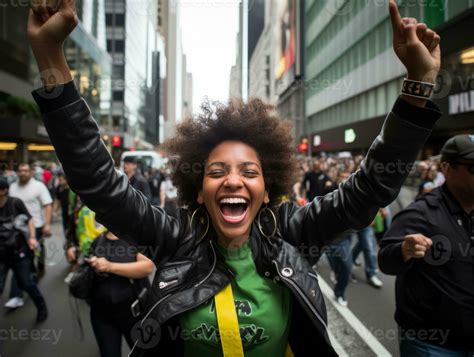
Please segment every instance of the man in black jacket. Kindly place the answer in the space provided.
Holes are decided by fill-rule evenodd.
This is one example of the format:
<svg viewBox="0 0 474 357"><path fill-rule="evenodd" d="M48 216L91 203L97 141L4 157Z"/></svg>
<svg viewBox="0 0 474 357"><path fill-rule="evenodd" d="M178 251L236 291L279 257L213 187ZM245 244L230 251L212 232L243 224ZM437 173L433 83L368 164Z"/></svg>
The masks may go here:
<svg viewBox="0 0 474 357"><path fill-rule="evenodd" d="M0 297L3 291L8 270L11 268L20 287L26 291L32 299L37 308L37 321L40 322L45 320L49 316L44 298L38 288L37 283L33 277L32 270L33 265L32 260L32 251L39 246L35 233L36 231L32 217L28 211L23 201L18 198L9 196L9 184L6 178L0 177ZM21 214L24 219L25 227L17 221L22 219ZM28 235L26 240L24 234Z"/></svg>
<svg viewBox="0 0 474 357"><path fill-rule="evenodd" d="M442 150L441 166L446 179L445 185L423 195L408 207L397 215L382 241L379 256L379 268L386 274L397 275L396 288L396 310L395 317L400 329L400 352L402 356L427 356L424 351L430 351L429 355L456 356L474 356L474 147L474 135L459 135L447 141Z"/></svg>
<svg viewBox="0 0 474 357"><path fill-rule="evenodd" d="M137 170L137 162L135 157L128 156L123 159L124 163L124 172L129 179L131 185L136 189L144 194L146 198L150 200L152 198L149 185L147 181L143 175Z"/></svg>

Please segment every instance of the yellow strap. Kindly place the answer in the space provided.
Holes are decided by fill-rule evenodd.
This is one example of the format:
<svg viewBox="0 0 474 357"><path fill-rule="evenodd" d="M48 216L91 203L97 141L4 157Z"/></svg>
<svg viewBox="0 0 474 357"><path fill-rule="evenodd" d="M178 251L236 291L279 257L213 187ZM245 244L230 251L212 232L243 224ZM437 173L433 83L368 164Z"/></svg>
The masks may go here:
<svg viewBox="0 0 474 357"><path fill-rule="evenodd" d="M237 315L231 285L230 283L214 297L220 337L223 351L224 357L242 357L244 356Z"/></svg>
<svg viewBox="0 0 474 357"><path fill-rule="evenodd" d="M214 297L219 330L220 336L224 357L244 357L243 348L240 333L237 314L234 301L231 284L230 283ZM295 357L289 344L288 343L285 352L285 357Z"/></svg>

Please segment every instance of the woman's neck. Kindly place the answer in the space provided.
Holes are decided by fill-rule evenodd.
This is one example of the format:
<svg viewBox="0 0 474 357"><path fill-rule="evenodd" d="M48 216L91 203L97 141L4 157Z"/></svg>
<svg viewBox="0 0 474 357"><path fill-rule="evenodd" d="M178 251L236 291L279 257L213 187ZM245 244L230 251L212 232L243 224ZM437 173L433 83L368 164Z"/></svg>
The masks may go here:
<svg viewBox="0 0 474 357"><path fill-rule="evenodd" d="M235 238L229 238L222 236L218 236L217 240L219 245L227 249L237 249L241 247L248 241L249 237L248 235L244 236Z"/></svg>

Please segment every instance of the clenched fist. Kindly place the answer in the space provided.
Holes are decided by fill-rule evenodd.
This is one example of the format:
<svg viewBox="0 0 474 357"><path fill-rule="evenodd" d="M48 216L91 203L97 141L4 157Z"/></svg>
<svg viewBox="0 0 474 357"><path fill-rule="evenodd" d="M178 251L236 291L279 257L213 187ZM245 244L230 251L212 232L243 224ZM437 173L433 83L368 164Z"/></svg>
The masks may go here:
<svg viewBox="0 0 474 357"><path fill-rule="evenodd" d="M402 252L403 258L405 262L412 258L423 258L428 250L432 247L432 239L428 238L421 234L412 234L406 236L402 244Z"/></svg>
<svg viewBox="0 0 474 357"><path fill-rule="evenodd" d="M68 35L72 32L78 22L75 6L75 0L32 0L28 23L28 37L32 50L37 62L42 82L45 87L52 86L70 81L72 78L63 53L63 44Z"/></svg>
<svg viewBox="0 0 474 357"><path fill-rule="evenodd" d="M33 0L31 6L28 22L28 36L33 49L38 46L44 46L48 47L55 46L62 46L63 42L76 26L78 22L75 6L75 0Z"/></svg>

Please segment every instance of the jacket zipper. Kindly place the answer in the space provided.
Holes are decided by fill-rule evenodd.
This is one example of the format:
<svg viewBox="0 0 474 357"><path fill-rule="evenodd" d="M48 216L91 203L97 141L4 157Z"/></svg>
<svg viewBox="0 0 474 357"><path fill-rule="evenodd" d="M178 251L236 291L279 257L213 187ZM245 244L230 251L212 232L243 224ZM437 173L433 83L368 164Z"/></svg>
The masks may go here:
<svg viewBox="0 0 474 357"><path fill-rule="evenodd" d="M193 286L196 287L197 287L206 281L212 274L215 268L217 260L217 256L211 240L209 242L212 250L214 259L213 264L209 273L200 281Z"/></svg>
<svg viewBox="0 0 474 357"><path fill-rule="evenodd" d="M154 309L162 302L166 299L171 296L171 293L169 293L157 301L148 312L141 321L140 323L140 327L142 326L144 322ZM135 348L138 342L136 340L133 346L128 355L130 357Z"/></svg>
<svg viewBox="0 0 474 357"><path fill-rule="evenodd" d="M212 243L212 241L210 241L210 243L213 254L214 259L213 264L210 271L201 281L194 285L195 288L203 283L210 277L214 270L216 265L217 259L216 253ZM141 327L143 323L146 319L157 306L170 296L171 296L171 293L169 293L155 303L142 320L140 324ZM191 306L186 309L179 312L180 313L187 311L201 304L200 302L199 304L195 304ZM169 282L160 282L160 289L162 285L161 284L163 283L167 285L173 283L175 283L175 280L173 280ZM135 341L134 345L131 350L128 356L132 356L131 355L135 348L137 344L137 341ZM168 320L177 314L177 313L174 314L170 316L169 316L167 320Z"/></svg>
<svg viewBox="0 0 474 357"><path fill-rule="evenodd" d="M276 260L272 260L276 268L277 272L281 279L282 279L291 285L296 291L301 298L302 298L305 303L316 316L325 329L326 330L327 330L327 326L317 310L313 307L311 303L306 296L301 290L297 284L292 281L292 280L285 277L281 274L277 263Z"/></svg>
<svg viewBox="0 0 474 357"><path fill-rule="evenodd" d="M163 289L170 285L173 285L177 283L178 281L178 279L173 279L175 280L167 281L168 282L163 281L159 282L159 289Z"/></svg>

